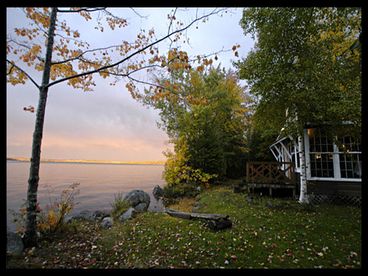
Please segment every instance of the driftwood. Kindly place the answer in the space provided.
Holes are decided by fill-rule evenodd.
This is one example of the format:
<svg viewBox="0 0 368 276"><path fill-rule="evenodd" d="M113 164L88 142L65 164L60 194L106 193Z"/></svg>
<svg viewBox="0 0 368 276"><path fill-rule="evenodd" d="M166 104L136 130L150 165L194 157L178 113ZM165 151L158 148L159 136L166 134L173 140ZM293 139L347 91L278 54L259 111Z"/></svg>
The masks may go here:
<svg viewBox="0 0 368 276"><path fill-rule="evenodd" d="M207 223L207 225L210 229L215 230L219 230L232 227L232 223L228 215L215 214L197 213L191 213L178 211L170 209L165 209L165 213L166 213L171 216L180 218L185 219L196 219L205 220Z"/></svg>

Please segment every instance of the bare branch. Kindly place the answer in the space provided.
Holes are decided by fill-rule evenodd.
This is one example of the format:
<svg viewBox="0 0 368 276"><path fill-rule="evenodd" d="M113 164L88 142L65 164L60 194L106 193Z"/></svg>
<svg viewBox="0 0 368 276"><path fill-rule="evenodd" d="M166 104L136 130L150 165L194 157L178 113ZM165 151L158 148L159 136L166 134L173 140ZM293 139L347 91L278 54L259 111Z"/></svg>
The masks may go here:
<svg viewBox="0 0 368 276"><path fill-rule="evenodd" d="M159 65L155 64L151 65L143 66L140 68L138 68L132 71L125 73L117 73L109 71L105 71L108 73L115 76L126 77L130 77L130 75L135 73L139 71L151 68L158 67L163 68Z"/></svg>
<svg viewBox="0 0 368 276"><path fill-rule="evenodd" d="M170 23L168 29L168 33L169 35L170 31L173 21L175 17L175 15L177 11L178 7L177 9L176 7L173 13L173 14L170 19Z"/></svg>
<svg viewBox="0 0 368 276"><path fill-rule="evenodd" d="M14 67L16 68L25 74L38 89L40 89L40 87L32 77L25 71L18 66L16 65L12 62L7 59L6 61ZM8 72L11 73L11 70Z"/></svg>
<svg viewBox="0 0 368 276"><path fill-rule="evenodd" d="M104 10L107 8L105 7L101 8L81 8L77 10L65 10L57 9L57 12L64 13L77 13L82 11L91 12Z"/></svg>
<svg viewBox="0 0 368 276"><path fill-rule="evenodd" d="M127 73L129 75L133 74L141 70L147 69L151 68L158 67L162 68L162 66L157 64L153 64L151 65L143 66L140 68L134 70Z"/></svg>
<svg viewBox="0 0 368 276"><path fill-rule="evenodd" d="M127 78L135 82L147 85L153 86L164 89L166 88L162 86L157 84L151 83L144 81L136 79L128 75L127 77L129 77Z"/></svg>
<svg viewBox="0 0 368 276"><path fill-rule="evenodd" d="M175 15L177 11L178 7L177 9L176 7L173 13L173 14L170 19L170 23L168 29L168 35L170 32L170 30L172 26L173 21L175 17ZM169 48L170 50L173 42L173 41L169 36L169 40L171 41Z"/></svg>
<svg viewBox="0 0 368 276"><path fill-rule="evenodd" d="M147 19L149 17L147 16L143 16L137 12L134 8L130 8L133 12L141 18Z"/></svg>
<svg viewBox="0 0 368 276"><path fill-rule="evenodd" d="M166 35L152 43L151 43L144 47L134 52L128 56L117 62L109 65L103 66L97 69L70 76L57 80L48 84L47 87L49 87L59 83L62 82L66 81L70 79L81 77L87 75L94 74L99 72L116 66L128 60L147 49L163 41L173 35L177 33L179 33L191 27L194 23L204 19L212 15L217 14L224 10L225 9L214 9L213 11L207 14L202 16L195 19L190 23L186 26L171 33Z"/></svg>

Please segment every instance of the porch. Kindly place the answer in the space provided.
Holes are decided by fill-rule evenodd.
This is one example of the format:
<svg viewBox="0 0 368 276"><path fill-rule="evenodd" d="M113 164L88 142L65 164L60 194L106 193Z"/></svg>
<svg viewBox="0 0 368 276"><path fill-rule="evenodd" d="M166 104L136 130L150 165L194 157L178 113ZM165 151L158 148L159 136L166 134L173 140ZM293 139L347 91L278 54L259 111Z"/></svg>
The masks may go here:
<svg viewBox="0 0 368 276"><path fill-rule="evenodd" d="M248 193L254 193L254 190L260 188L267 188L271 197L272 195L272 191L275 189L292 189L293 198L295 198L296 190L296 180L294 164L291 162L248 162L246 165L246 182Z"/></svg>

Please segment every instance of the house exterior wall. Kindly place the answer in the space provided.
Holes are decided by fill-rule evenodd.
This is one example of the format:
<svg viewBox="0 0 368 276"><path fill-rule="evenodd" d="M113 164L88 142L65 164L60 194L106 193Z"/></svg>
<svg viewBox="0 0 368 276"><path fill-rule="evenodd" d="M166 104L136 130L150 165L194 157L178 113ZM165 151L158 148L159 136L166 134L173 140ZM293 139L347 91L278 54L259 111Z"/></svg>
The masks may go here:
<svg viewBox="0 0 368 276"><path fill-rule="evenodd" d="M308 190L308 194L317 194L336 195L340 195L355 196L360 197L361 195L361 182L351 182L345 181L335 182L329 181L313 180L309 180L308 182L307 180Z"/></svg>

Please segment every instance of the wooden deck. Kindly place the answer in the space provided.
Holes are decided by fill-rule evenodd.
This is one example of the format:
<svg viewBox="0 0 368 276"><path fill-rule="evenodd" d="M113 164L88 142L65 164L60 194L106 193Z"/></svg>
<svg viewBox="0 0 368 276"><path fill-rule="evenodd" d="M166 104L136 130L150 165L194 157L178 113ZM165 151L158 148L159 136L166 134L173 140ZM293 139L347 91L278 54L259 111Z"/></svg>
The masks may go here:
<svg viewBox="0 0 368 276"><path fill-rule="evenodd" d="M292 189L293 197L295 197L296 187L296 179L295 175L294 164L290 162L248 162L246 166L246 181L247 185L248 193L254 193L254 189L259 188L268 188L270 196L272 196L272 189Z"/></svg>

